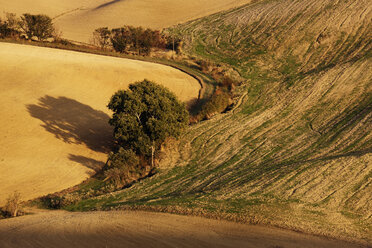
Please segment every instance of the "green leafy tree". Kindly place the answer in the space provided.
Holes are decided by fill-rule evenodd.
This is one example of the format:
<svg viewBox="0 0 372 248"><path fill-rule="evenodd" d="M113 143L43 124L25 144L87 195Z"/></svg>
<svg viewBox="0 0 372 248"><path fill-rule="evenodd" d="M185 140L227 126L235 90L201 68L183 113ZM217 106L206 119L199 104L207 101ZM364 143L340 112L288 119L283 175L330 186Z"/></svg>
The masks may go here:
<svg viewBox="0 0 372 248"><path fill-rule="evenodd" d="M161 33L158 30L144 29L142 27L122 26L124 27L111 30L111 42L115 51L122 53L135 52L133 53L147 55L151 52L151 49L156 47L159 48L164 49L167 41L165 35Z"/></svg>
<svg viewBox="0 0 372 248"><path fill-rule="evenodd" d="M109 157L110 164L109 162L108 166L109 168L114 167L122 168L125 167L134 167L138 165L139 164L139 160L137 156L136 157L136 153L131 150L125 150L124 148L120 148L117 153L111 153Z"/></svg>
<svg viewBox="0 0 372 248"><path fill-rule="evenodd" d="M130 30L126 27L122 27L124 28L117 28L112 30L111 33L112 33L111 38L111 42L115 51L122 53L126 53L130 44L131 44L131 35Z"/></svg>
<svg viewBox="0 0 372 248"><path fill-rule="evenodd" d="M117 188L126 184L126 183L130 183L131 178L136 178L140 177L141 171L139 168L140 162L138 157L134 151L130 150L125 150L124 148L120 148L116 153L111 153L109 157L107 167L105 171L106 180L111 180Z"/></svg>
<svg viewBox="0 0 372 248"><path fill-rule="evenodd" d="M128 149L133 149L137 154L151 159L151 164L154 168L154 159L161 146L168 137L179 137L188 124L189 117L184 103L181 103L174 94L164 87L147 80L129 85L129 90L123 90L119 91L113 95L109 104L108 108L113 111L113 116L109 122L114 128L114 136L119 146Z"/></svg>
<svg viewBox="0 0 372 248"><path fill-rule="evenodd" d="M36 37L41 41L48 39L53 37L54 29L53 23L51 18L45 15L34 15L26 13L21 16L21 21L20 19L19 25L21 29L26 35L28 39L31 39L32 37Z"/></svg>

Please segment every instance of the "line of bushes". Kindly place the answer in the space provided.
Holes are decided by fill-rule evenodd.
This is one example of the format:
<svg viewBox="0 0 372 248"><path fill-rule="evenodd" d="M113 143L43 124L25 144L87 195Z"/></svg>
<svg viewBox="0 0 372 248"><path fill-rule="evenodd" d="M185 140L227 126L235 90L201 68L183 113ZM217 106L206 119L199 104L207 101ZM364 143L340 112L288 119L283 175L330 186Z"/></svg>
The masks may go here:
<svg viewBox="0 0 372 248"><path fill-rule="evenodd" d="M171 37L162 32L158 30L146 29L139 27L127 26L127 25L120 28L108 29L108 27L101 27L97 29L93 32L93 43L98 46L102 49L112 48L116 51L122 53L128 53L143 55L148 55L151 51L152 48L165 49L171 49L179 52L182 43L180 38Z"/></svg>
<svg viewBox="0 0 372 248"><path fill-rule="evenodd" d="M44 41L50 38L53 38L57 36L52 20L49 16L40 14L36 15L26 13L19 17L18 17L13 13L6 13L6 16L5 20L0 19L0 38L10 38L17 39L22 38L30 40L35 39L39 41Z"/></svg>
<svg viewBox="0 0 372 248"><path fill-rule="evenodd" d="M109 48L119 53L137 55L148 55L155 48L163 50L172 49L179 53L182 49L182 39L167 35L159 30L145 29L141 27L124 26L110 30L106 27L102 27L95 30L93 34L93 42L103 50ZM51 18L45 15L40 15L24 14L19 18L14 14L10 13L6 13L6 20L0 20L0 38L8 38L15 39L24 38L29 40L42 41L52 38L54 43L69 46L73 46L69 41L62 39L54 27ZM199 68L203 73L208 74L218 82L218 88L221 90L216 90L204 105L199 113L191 119L191 122L197 122L204 119L208 119L214 115L223 112L232 102L232 93L235 86L236 82L229 77L220 72L218 67L206 61L197 61Z"/></svg>

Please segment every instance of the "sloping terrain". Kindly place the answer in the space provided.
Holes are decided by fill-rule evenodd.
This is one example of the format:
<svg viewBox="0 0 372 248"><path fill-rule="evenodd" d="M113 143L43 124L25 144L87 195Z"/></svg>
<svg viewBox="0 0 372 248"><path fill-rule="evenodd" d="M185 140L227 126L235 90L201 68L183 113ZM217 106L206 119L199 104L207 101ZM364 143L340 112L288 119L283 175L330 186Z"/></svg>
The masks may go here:
<svg viewBox="0 0 372 248"><path fill-rule="evenodd" d="M99 0L94 1L86 0L81 0L77 1L73 0L58 1L38 0L33 1L32 3L28 1L12 1L0 0L1 11L15 13L18 15L25 13L38 14L44 14L48 15L53 18L62 14L70 13L69 12L80 8L84 8L84 6L89 6L89 4L100 4Z"/></svg>
<svg viewBox="0 0 372 248"><path fill-rule="evenodd" d="M245 96L240 107L232 112L221 115L192 127L178 148L177 156L170 159L176 167L162 170L159 174L115 195L81 202L69 209L102 209L129 205L171 209L179 207L197 209L203 213L227 214L228 218L253 223L264 223L313 233L372 242L372 61L371 57L372 39L372 6L368 0L343 1L321 0L279 0L256 2L237 9L224 12L178 26L172 31L185 36L187 52L217 63L228 64L247 80L235 92Z"/></svg>
<svg viewBox="0 0 372 248"><path fill-rule="evenodd" d="M110 113L106 107L111 95L120 89L126 88L129 84L146 78L159 83L167 87L177 95L183 101L188 101L198 97L200 86L197 80L186 74L170 67L144 62L45 48L4 43L0 43L0 72L1 78L0 107L0 207L4 204L7 197L14 191L20 191L23 201L74 186L82 181L104 165L111 145L112 137L112 131L108 123Z"/></svg>
<svg viewBox="0 0 372 248"><path fill-rule="evenodd" d="M22 14L27 12L47 14L54 18L55 23L62 32L64 37L73 40L85 42L89 42L93 32L96 28L109 26L111 28L115 28L124 25L129 25L149 27L159 29L207 15L245 4L252 0L189 0L187 1L175 0L109 0L79 1L69 0L56 3L44 0L31 1L20 0L14 1L0 0L1 11L12 12Z"/></svg>
<svg viewBox="0 0 372 248"><path fill-rule="evenodd" d="M299 247L304 248L355 248L361 246L333 240L329 240L279 229L256 226L250 226L222 221L210 220L197 217L190 217L173 215L161 213L135 212L103 212L81 213L71 213L60 211L44 212L35 215L31 215L13 219L4 220L0 221L0 246L4 248L63 247L94 247L135 247L139 248L146 247L216 247L227 248L231 247L252 248L282 247L291 248Z"/></svg>

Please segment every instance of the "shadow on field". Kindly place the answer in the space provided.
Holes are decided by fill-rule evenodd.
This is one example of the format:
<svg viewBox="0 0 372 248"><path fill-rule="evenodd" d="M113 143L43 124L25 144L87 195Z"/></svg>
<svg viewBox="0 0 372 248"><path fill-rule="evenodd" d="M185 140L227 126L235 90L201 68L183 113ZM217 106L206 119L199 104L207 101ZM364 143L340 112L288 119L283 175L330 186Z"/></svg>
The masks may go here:
<svg viewBox="0 0 372 248"><path fill-rule="evenodd" d="M114 4L118 2L120 2L123 0L112 0L112 1L102 4L92 10L98 10L109 6Z"/></svg>
<svg viewBox="0 0 372 248"><path fill-rule="evenodd" d="M112 145L112 130L108 123L109 116L103 112L94 109L89 106L72 99L64 97L60 97L56 98L48 95L39 99L38 104L34 104L26 105L28 111L32 117L39 119L44 123L41 126L45 128L45 130L55 135L55 137L67 143L74 144L84 144L93 151L102 152L109 152Z"/></svg>
<svg viewBox="0 0 372 248"><path fill-rule="evenodd" d="M69 154L69 160L80 164L95 171L95 172L99 172L105 165L105 163L101 161L78 155Z"/></svg>

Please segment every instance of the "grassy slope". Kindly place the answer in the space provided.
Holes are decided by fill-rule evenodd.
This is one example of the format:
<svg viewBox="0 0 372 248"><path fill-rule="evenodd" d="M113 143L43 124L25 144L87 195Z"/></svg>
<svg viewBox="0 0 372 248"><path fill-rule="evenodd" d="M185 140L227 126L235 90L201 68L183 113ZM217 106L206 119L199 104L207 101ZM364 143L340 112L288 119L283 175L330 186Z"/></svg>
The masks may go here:
<svg viewBox="0 0 372 248"><path fill-rule="evenodd" d="M265 223L320 234L324 234L341 238L363 239L371 243L372 223L372 114L371 7L366 0L349 1L313 0L279 0L260 2L204 18L176 27L175 32L179 32L188 38L187 49L189 53L233 66L247 81L236 92L247 93L242 105L232 113L228 113L191 127L178 148L179 155L171 159L177 167L162 169L160 173L114 195L81 202L69 208L76 210L125 206L165 207L169 211L188 208L200 213L219 213L228 218L251 222Z"/></svg>

